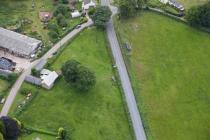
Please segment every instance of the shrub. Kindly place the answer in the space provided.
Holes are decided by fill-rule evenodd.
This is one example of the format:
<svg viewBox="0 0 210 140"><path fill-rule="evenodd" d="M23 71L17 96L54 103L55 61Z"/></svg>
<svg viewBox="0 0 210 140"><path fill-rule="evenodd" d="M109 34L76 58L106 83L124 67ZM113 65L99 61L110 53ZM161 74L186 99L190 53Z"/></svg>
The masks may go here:
<svg viewBox="0 0 210 140"><path fill-rule="evenodd" d="M20 90L20 93L25 96L29 93L31 92L31 90L26 88L24 88Z"/></svg>
<svg viewBox="0 0 210 140"><path fill-rule="evenodd" d="M64 140L65 140L66 134L66 133L65 129L61 127L61 128L58 129L58 134L57 139Z"/></svg>
<svg viewBox="0 0 210 140"><path fill-rule="evenodd" d="M59 35L54 31L50 31L48 34L52 42L54 42L58 39Z"/></svg>
<svg viewBox="0 0 210 140"><path fill-rule="evenodd" d="M59 33L59 32L58 28L56 24L53 24L49 23L47 27L49 28L47 29L57 32L55 33Z"/></svg>
<svg viewBox="0 0 210 140"><path fill-rule="evenodd" d="M64 16L61 14L59 14L56 16L57 24L62 27L66 27L67 25L67 23Z"/></svg>
<svg viewBox="0 0 210 140"><path fill-rule="evenodd" d="M38 71L34 68L32 68L31 73L33 76L39 77L40 76L40 72Z"/></svg>

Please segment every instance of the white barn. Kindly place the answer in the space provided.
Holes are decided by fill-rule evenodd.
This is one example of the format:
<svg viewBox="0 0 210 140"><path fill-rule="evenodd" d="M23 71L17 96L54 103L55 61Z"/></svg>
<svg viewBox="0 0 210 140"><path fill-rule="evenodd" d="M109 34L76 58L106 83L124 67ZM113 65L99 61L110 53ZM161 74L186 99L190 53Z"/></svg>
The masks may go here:
<svg viewBox="0 0 210 140"><path fill-rule="evenodd" d="M13 31L8 30L1 27L0 28L0 49L11 53L17 56L29 58L36 53L37 49L42 45L42 41L36 39L20 34Z"/></svg>
<svg viewBox="0 0 210 140"><path fill-rule="evenodd" d="M51 89L53 86L55 81L58 77L58 74L54 71L50 71L46 69L43 69L41 72L41 78L42 82L41 83L42 87L46 88L47 89Z"/></svg>
<svg viewBox="0 0 210 140"><path fill-rule="evenodd" d="M78 12L80 11L75 10L77 11L72 12L71 14L72 18L76 18L81 16L82 15Z"/></svg>
<svg viewBox="0 0 210 140"><path fill-rule="evenodd" d="M92 7L96 7L96 3L92 0L83 0L82 7L83 10L87 10Z"/></svg>

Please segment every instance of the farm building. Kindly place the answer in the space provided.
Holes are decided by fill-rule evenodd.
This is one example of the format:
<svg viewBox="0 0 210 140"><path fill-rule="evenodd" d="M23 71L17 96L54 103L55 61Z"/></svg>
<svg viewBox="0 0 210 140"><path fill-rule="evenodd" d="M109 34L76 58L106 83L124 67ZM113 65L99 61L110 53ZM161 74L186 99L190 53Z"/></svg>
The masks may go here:
<svg viewBox="0 0 210 140"><path fill-rule="evenodd" d="M96 7L96 3L92 0L83 0L82 7L83 10L87 10L92 7Z"/></svg>
<svg viewBox="0 0 210 140"><path fill-rule="evenodd" d="M51 71L46 69L44 69L40 72L42 81L41 84L42 82L42 87L46 88L47 89L51 89L53 86L55 81L58 77L58 75L55 71Z"/></svg>
<svg viewBox="0 0 210 140"><path fill-rule="evenodd" d="M12 31L5 29L1 27L0 28L0 50L6 51L11 53L17 56L28 58L29 58L36 53L36 51L42 44L43 43L39 40L32 38L29 37Z"/></svg>
<svg viewBox="0 0 210 140"><path fill-rule="evenodd" d="M77 11L72 12L71 14L72 18L76 18L81 16L82 15L78 12L80 11L75 10Z"/></svg>

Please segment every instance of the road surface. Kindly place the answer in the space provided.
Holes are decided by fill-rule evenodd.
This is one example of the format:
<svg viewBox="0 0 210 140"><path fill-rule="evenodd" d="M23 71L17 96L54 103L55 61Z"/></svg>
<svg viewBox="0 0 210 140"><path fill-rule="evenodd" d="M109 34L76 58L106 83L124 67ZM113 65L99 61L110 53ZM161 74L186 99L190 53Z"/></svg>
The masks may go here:
<svg viewBox="0 0 210 140"><path fill-rule="evenodd" d="M107 24L106 29L112 52L116 65L117 66L120 77L121 83L122 83L122 87L124 91L126 101L128 108L128 109L132 123L136 140L146 140L146 137L144 129L139 112L137 105L132 88L130 80L128 74L123 58L118 41L116 35L113 25L112 18ZM101 3L101 5L106 6L110 6L109 1L107 0L102 0ZM110 7L114 15L115 14L116 14L117 9L112 6Z"/></svg>
<svg viewBox="0 0 210 140"><path fill-rule="evenodd" d="M89 19L87 23L82 24L80 28L78 29L74 29L73 31L68 34L57 43L44 55L39 59L31 63L29 67L28 68L24 70L15 83L10 91L10 92L4 105L1 111L0 116L7 116L7 115L12 104L21 86L24 81L25 77L26 76L30 74L32 68L40 61L44 59L46 60L47 59L53 56L53 53L57 51L66 43L70 40L76 35L80 32L87 27L88 27L94 24L93 23L92 20Z"/></svg>

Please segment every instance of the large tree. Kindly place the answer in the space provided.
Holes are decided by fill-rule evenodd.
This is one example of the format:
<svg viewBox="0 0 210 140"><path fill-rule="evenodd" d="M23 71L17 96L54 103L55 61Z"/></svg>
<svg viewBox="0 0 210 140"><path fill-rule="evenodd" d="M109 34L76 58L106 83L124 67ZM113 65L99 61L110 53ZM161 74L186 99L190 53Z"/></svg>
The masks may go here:
<svg viewBox="0 0 210 140"><path fill-rule="evenodd" d="M6 132L2 132L3 135L6 140L17 140L17 139L20 134L20 129L18 125L17 121L9 117L3 116L5 117L1 117L0 120L1 122L2 120L3 124L1 127L3 126L5 127L0 129L4 131Z"/></svg>
<svg viewBox="0 0 210 140"><path fill-rule="evenodd" d="M209 28L210 28L210 2L208 2L200 6L193 7L187 11L186 18L191 25L195 25L202 26Z"/></svg>
<svg viewBox="0 0 210 140"><path fill-rule="evenodd" d="M81 65L78 61L74 60L69 60L63 65L61 70L62 70L63 75L66 82L70 84L72 86L79 90L83 91L87 91L95 85L96 81L96 79L94 73L87 68Z"/></svg>
<svg viewBox="0 0 210 140"><path fill-rule="evenodd" d="M126 18L133 17L135 15L136 11L135 12L136 8L136 2L135 4L133 0L120 0L119 2L119 6L120 14L121 18Z"/></svg>
<svg viewBox="0 0 210 140"><path fill-rule="evenodd" d="M109 21L110 18L112 13L109 7L107 6L99 6L101 7L97 7L93 15L90 15L90 16L94 22L96 26L102 28L106 25L107 21Z"/></svg>

